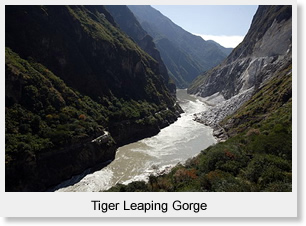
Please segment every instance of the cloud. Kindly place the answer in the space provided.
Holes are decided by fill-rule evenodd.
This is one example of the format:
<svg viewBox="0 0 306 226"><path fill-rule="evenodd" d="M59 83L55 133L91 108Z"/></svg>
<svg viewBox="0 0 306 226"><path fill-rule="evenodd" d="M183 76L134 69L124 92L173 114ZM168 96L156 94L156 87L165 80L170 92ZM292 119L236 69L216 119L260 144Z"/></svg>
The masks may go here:
<svg viewBox="0 0 306 226"><path fill-rule="evenodd" d="M227 36L223 35L219 36L214 35L194 34L201 37L205 40L212 40L218 43L223 46L228 48L229 47L234 48L240 43L241 43L244 37L245 36Z"/></svg>

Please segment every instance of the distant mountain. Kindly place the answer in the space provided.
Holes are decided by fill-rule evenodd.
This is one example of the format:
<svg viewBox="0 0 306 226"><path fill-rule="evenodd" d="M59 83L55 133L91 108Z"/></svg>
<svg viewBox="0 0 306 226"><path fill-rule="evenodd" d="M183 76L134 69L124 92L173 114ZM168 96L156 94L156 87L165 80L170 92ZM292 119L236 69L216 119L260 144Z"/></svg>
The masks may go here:
<svg viewBox="0 0 306 226"><path fill-rule="evenodd" d="M228 48L224 47L218 43L213 40L206 40L206 41L214 44L218 46L218 48L222 51L227 55L228 55L232 52L233 48Z"/></svg>
<svg viewBox="0 0 306 226"><path fill-rule="evenodd" d="M5 58L5 147L6 191L42 191L92 167L101 167L114 159L116 150L118 146L157 134L164 127L175 121L179 115L180 109L173 94L169 89L170 85L166 75L161 72L159 64L124 33L118 27L110 13L102 6L5 6L5 43L6 47Z"/></svg>
<svg viewBox="0 0 306 226"><path fill-rule="evenodd" d="M176 92L176 87L173 81L169 77L167 69L164 63L161 58L160 54L156 47L152 37L143 29L138 21L134 15L127 6L123 5L106 5L105 7L110 13L113 17L115 21L119 26L122 31L123 31L130 37L145 51L157 61L158 61L159 65L160 72L163 77L168 85L168 87L174 95Z"/></svg>
<svg viewBox="0 0 306 226"><path fill-rule="evenodd" d="M143 28L151 36L152 36L155 43L168 70L169 75L174 79L178 87L182 88L186 87L201 73L210 69L223 61L228 54L226 48L218 46L214 43L205 41L200 37L192 34L186 31L174 23L158 11L150 6L140 6L130 5L129 8L134 14Z"/></svg>

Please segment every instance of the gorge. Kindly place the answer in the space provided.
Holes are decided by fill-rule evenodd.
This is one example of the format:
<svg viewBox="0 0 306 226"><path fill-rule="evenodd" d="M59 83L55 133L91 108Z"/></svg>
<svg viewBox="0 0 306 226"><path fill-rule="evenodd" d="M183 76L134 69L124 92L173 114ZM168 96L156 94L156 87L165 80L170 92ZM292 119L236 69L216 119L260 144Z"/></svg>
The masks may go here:
<svg viewBox="0 0 306 226"><path fill-rule="evenodd" d="M176 165L169 174L150 177L148 182L133 182L127 185L119 184L108 191L133 191L171 191L234 192L283 191L290 192L292 188L292 76L292 6L259 6L248 32L244 39L221 64L197 77L188 88L188 92L202 97L204 102L209 105L208 110L195 115L195 120L213 128L214 134L220 142L204 150L198 155L182 165Z"/></svg>
<svg viewBox="0 0 306 226"><path fill-rule="evenodd" d="M84 191L95 192L106 190L118 183L122 183L127 184L133 181L143 180L147 181L150 175L160 175L167 172L172 168L179 163L183 163L187 160L199 154L201 150L215 143L215 140L212 135L212 129L202 124L198 123L193 120L193 114L203 111L207 108L205 104L199 100L187 94L185 90L177 90L177 99L184 112L178 120L169 126L163 129L156 135L121 147L117 150L115 159L110 164L99 171L87 175L74 185L70 185L79 178L73 178L61 184L54 189L61 192Z"/></svg>
<svg viewBox="0 0 306 226"><path fill-rule="evenodd" d="M227 49L186 32L150 6L23 6L5 6L5 9L5 181L5 190L11 192L44 191L50 190L70 191L179 191L291 191L292 182L292 6L259 6L249 30L242 43L229 53Z"/></svg>

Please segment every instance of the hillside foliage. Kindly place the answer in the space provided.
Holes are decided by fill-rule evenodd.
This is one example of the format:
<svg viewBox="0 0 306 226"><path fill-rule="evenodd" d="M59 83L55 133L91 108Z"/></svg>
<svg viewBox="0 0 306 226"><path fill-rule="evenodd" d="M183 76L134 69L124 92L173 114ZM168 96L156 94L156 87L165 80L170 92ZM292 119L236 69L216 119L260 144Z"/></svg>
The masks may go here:
<svg viewBox="0 0 306 226"><path fill-rule="evenodd" d="M44 66L34 61L33 59L25 60L21 58L9 48L6 48L6 88L7 86L6 98L6 163L8 163L24 153L34 155L40 152L54 150L73 143L87 141L102 134L105 129L114 121L119 121L130 120L138 124L143 126L156 124L169 116L172 117L172 113L164 110L165 106L161 106L143 101L137 101L132 99L128 101L113 96L109 97L106 96L98 103L88 96L83 95L69 87L63 81Z"/></svg>

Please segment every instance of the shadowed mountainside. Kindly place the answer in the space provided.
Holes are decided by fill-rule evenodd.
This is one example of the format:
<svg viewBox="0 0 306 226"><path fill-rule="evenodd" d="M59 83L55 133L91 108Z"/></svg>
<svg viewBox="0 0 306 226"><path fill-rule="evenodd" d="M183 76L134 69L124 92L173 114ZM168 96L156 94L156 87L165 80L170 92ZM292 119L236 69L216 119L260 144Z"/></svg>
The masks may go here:
<svg viewBox="0 0 306 226"><path fill-rule="evenodd" d="M181 110L169 88L169 81L161 74L159 64L118 28L113 18L103 6L5 6L6 72L6 121L6 191L42 191L95 165L113 160L117 146L138 140L158 133L163 128L176 120Z"/></svg>

